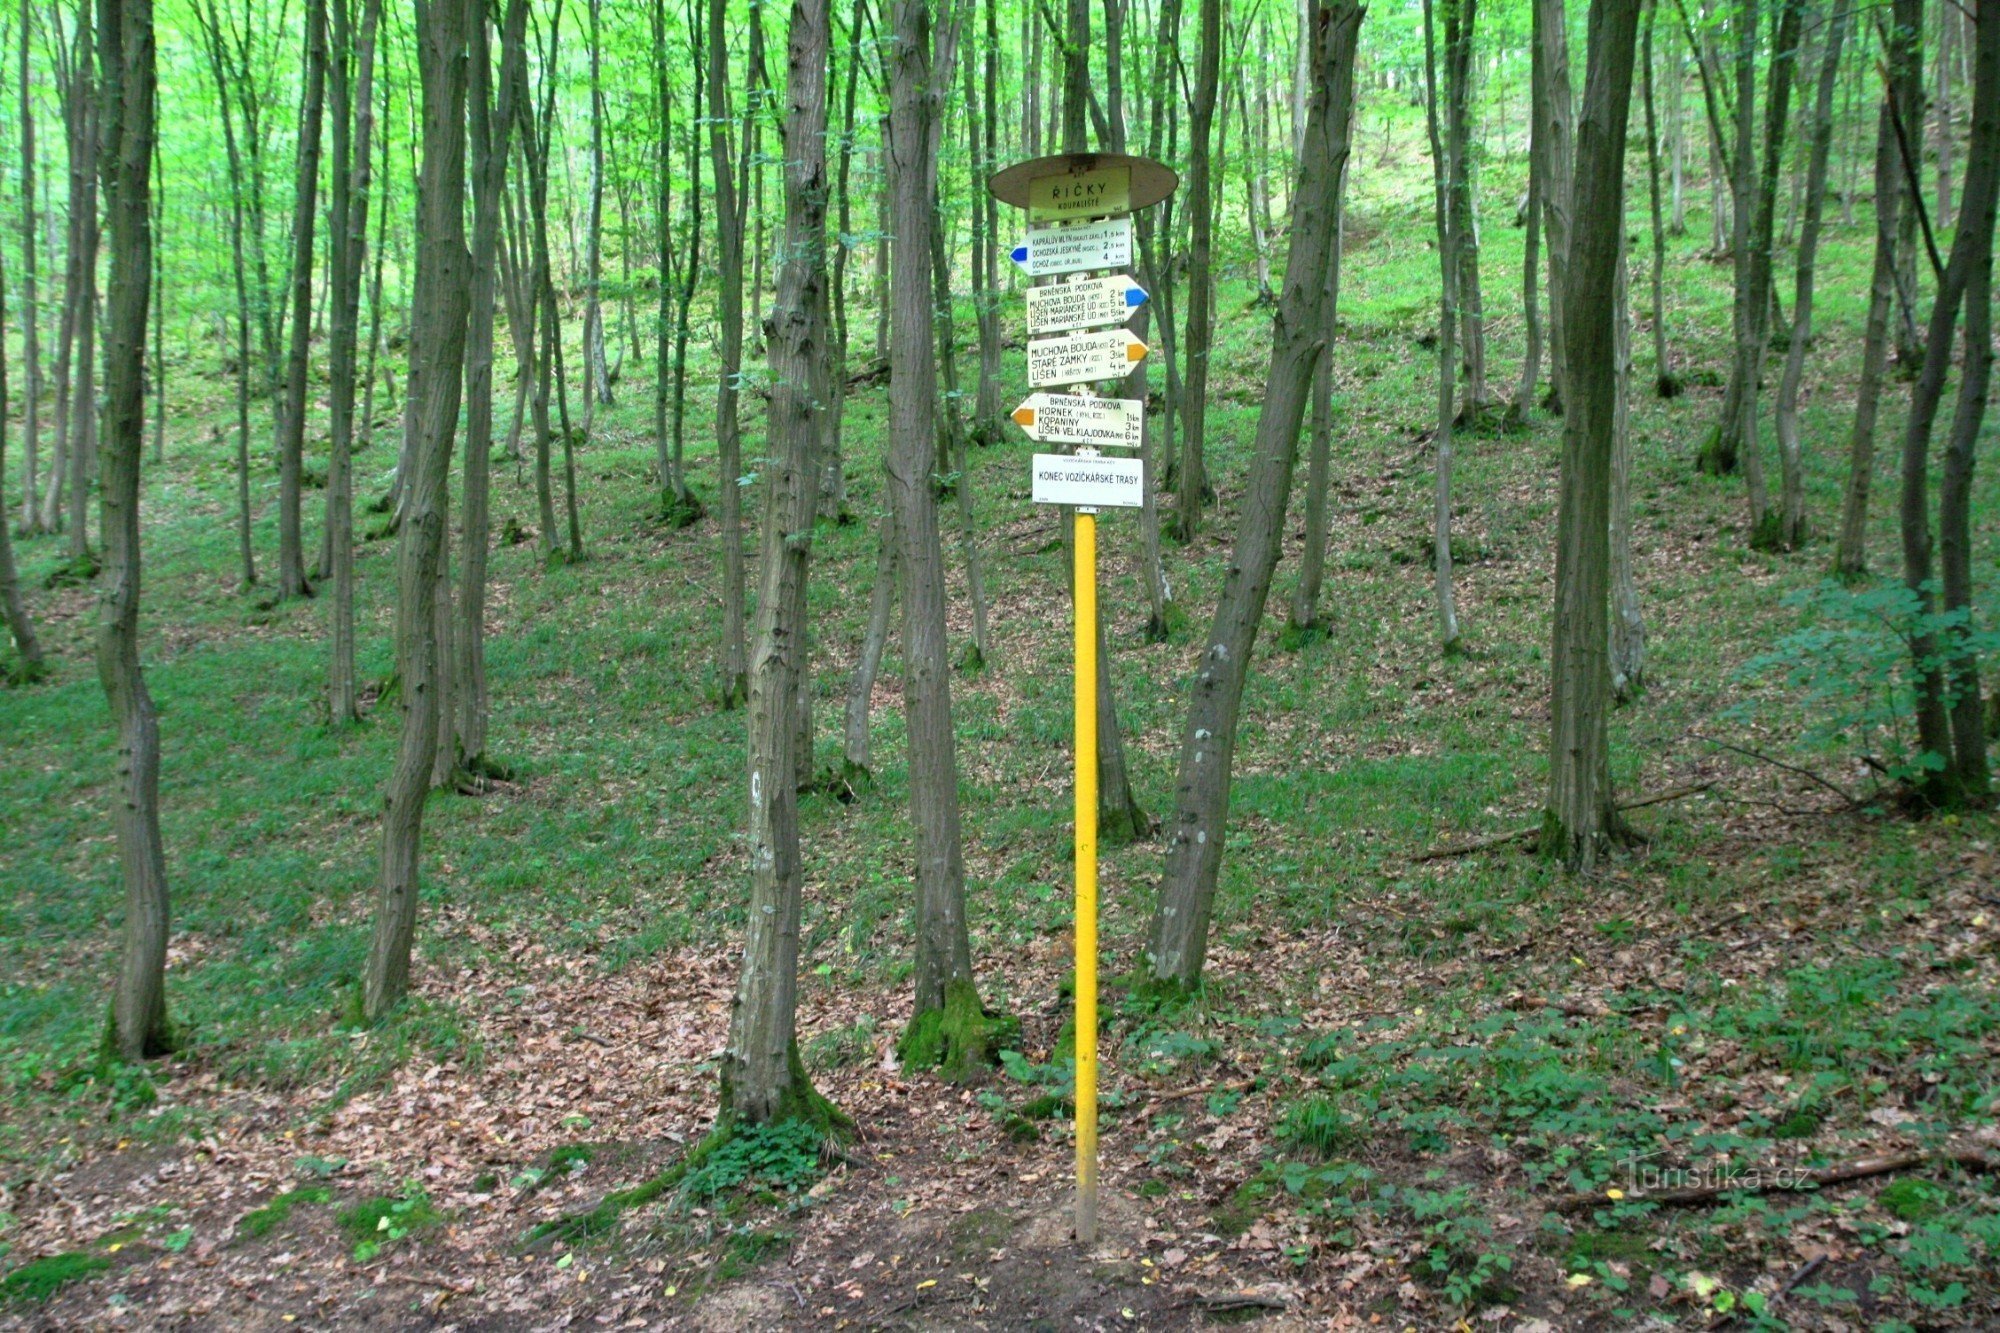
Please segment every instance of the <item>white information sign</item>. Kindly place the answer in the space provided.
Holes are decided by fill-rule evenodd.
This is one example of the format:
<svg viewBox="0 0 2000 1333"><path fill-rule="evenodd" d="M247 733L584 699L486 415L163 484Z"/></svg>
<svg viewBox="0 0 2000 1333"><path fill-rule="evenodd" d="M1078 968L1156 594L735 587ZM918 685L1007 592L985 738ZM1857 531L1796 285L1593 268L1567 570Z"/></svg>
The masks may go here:
<svg viewBox="0 0 2000 1333"><path fill-rule="evenodd" d="M1057 283L1026 290L1029 333L1040 334L1124 323L1148 298L1147 292L1129 276L1121 275Z"/></svg>
<svg viewBox="0 0 2000 1333"><path fill-rule="evenodd" d="M1037 277L1129 266L1132 261L1132 218L1128 215L1071 225L1031 229L1026 241L1014 249L1011 258L1031 276Z"/></svg>
<svg viewBox="0 0 2000 1333"><path fill-rule="evenodd" d="M1125 328L1116 328L1098 331L1071 333L1062 337L1032 340L1027 345L1030 387L1062 386L1122 378L1148 353L1148 346Z"/></svg>
<svg viewBox="0 0 2000 1333"><path fill-rule="evenodd" d="M1137 449L1142 444L1145 406L1143 400L1100 398L1051 393L1033 393L1011 415L1032 440L1049 442Z"/></svg>
<svg viewBox="0 0 2000 1333"><path fill-rule="evenodd" d="M1143 462L1135 457L1094 457L1037 453L1033 456L1032 499L1037 503L1106 508L1110 507L1137 508L1144 504Z"/></svg>
<svg viewBox="0 0 2000 1333"><path fill-rule="evenodd" d="M1034 221L1098 217L1131 211L1131 166L1121 165L1033 178L1029 183L1029 217Z"/></svg>

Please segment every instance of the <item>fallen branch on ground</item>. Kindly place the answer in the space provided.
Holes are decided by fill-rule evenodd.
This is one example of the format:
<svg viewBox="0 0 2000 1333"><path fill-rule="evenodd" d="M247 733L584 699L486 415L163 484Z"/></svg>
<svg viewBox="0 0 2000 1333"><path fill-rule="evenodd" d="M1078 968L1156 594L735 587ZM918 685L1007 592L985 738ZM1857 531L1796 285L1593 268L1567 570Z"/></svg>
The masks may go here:
<svg viewBox="0 0 2000 1333"><path fill-rule="evenodd" d="M1536 824L1512 832L1467 843L1449 845L1412 856L1411 862L1419 863L1470 855L1525 841L1533 841L1539 838L1542 825ZM1704 781L1629 802L1619 803L1615 808L1621 812L1665 803L1707 791L1714 785L1712 781Z"/></svg>

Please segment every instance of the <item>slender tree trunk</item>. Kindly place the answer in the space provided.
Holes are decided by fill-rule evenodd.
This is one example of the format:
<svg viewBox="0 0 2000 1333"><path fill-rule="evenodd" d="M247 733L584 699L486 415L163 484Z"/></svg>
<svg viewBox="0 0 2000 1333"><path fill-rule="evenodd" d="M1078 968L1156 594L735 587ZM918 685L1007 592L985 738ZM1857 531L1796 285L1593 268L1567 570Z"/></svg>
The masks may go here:
<svg viewBox="0 0 2000 1333"><path fill-rule="evenodd" d="M1915 779L1919 792L1935 808L1983 807L1989 799L1989 777L1971 617L1971 486L1975 447L1984 416L1991 370L1990 295L1996 194L2000 194L2000 13L1982 6L1976 25L1971 126L1959 223L1927 326L1923 368L1913 389L1903 435L1901 522L1905 582L1916 601L1916 630L1911 635L1919 748L1941 762ZM1929 453L1936 419L1953 356L1959 306L1966 314L1964 366L1946 453L1939 504L1936 563L1930 514ZM1939 611L1961 621L1941 631L1934 620Z"/></svg>
<svg viewBox="0 0 2000 1333"><path fill-rule="evenodd" d="M31 683L42 678L47 670L45 659L20 587L12 544L11 526L6 518L4 495L6 472L7 399L8 383L4 337L0 337L0 611L4 616L15 654L5 677L17 684ZM5 275L0 273L0 329L5 327Z"/></svg>
<svg viewBox="0 0 2000 1333"><path fill-rule="evenodd" d="M36 505L40 438L40 399L42 390L37 279L38 236L35 194L36 152L33 87L30 54L34 9L30 0L21 0L20 16L19 77L21 236L22 240L21 335L23 354L23 406L24 473L20 523L23 532L34 532L38 528ZM7 520L0 511L0 524Z"/></svg>
<svg viewBox="0 0 2000 1333"><path fill-rule="evenodd" d="M1185 392L1181 401L1182 450L1178 460L1175 535L1183 542L1191 542L1199 529L1202 509L1210 492L1204 457L1210 350L1213 342L1214 302L1212 277L1214 212L1211 153L1220 72L1222 0L1197 0L1199 50L1190 114L1190 146L1186 183L1191 222L1188 267Z"/></svg>
<svg viewBox="0 0 2000 1333"><path fill-rule="evenodd" d="M1620 828L1610 776L1608 725L1611 680L1607 607L1611 494L1617 423L1615 295L1622 245L1624 155L1640 0L1592 0L1586 89L1576 137L1574 217L1566 303L1565 420L1560 486L1553 651L1549 795L1540 850L1574 870L1589 871Z"/></svg>
<svg viewBox="0 0 2000 1333"><path fill-rule="evenodd" d="M715 419L718 466L717 490L720 527L723 621L719 660L719 703L726 711L748 700L740 478L743 474L738 400L743 348L742 300L744 227L740 191L731 162L728 55L725 0L709 0L708 66L710 138L716 211L720 291L716 301L721 343ZM754 106L744 113L754 117Z"/></svg>
<svg viewBox="0 0 2000 1333"><path fill-rule="evenodd" d="M1457 340L1460 331L1459 286L1464 271L1459 261L1460 215L1452 200L1460 169L1454 157L1464 149L1454 136L1440 139L1440 100L1449 104L1460 96L1449 89L1440 90L1432 5L1426 0L1423 9L1426 64L1426 121L1432 150L1435 222L1438 239L1441 296L1438 329L1438 383L1434 449L1433 548L1435 598L1441 646L1448 655L1460 645L1460 629L1456 615L1451 532L1453 439L1457 400L1455 382L1459 360ZM1472 0L1445 0L1446 81L1455 78L1462 68L1453 56L1464 20L1459 7L1471 8Z"/></svg>
<svg viewBox="0 0 2000 1333"><path fill-rule="evenodd" d="M803 879L797 800L811 758L797 747L798 680L806 666L806 585L818 490L817 457L824 434L830 344L826 257L827 172L825 167L827 0L793 0L789 29L784 158L785 237L771 321L770 475L767 485L748 713L751 890L744 955L722 1068L724 1114L754 1124L802 1116L824 1126L831 1109L809 1089L797 1050L794 1019Z"/></svg>
<svg viewBox="0 0 2000 1333"><path fill-rule="evenodd" d="M1782 481L1780 527L1776 541L1783 549L1796 551L1808 537L1798 402L1806 354L1812 335L1816 257L1823 216L1833 126L1834 96L1848 14L1848 0L1835 0L1825 21L1828 26L1822 49L1816 101L1814 105L1805 192L1800 217L1793 316L1788 353L1777 396L1775 418Z"/></svg>
<svg viewBox="0 0 2000 1333"><path fill-rule="evenodd" d="M417 915L422 821L441 726L439 688L447 664L439 656L436 610L439 570L445 559L448 476L462 393L470 276L464 229L466 49L481 10L470 0L427 0L415 23L422 92L422 158L418 183L419 235L408 391L416 437L406 513L399 535L396 642L402 719L396 761L387 783L375 925L365 981L364 1012L372 1022L380 1019L406 994Z"/></svg>
<svg viewBox="0 0 2000 1333"><path fill-rule="evenodd" d="M157 717L140 665L138 635L141 581L139 474L144 432L144 353L151 270L150 178L155 130L155 48L151 0L99 0L98 48L105 117L103 150L97 164L105 178L111 254L105 347L106 391L100 502L107 569L96 632L99 674L118 733L118 783L112 816L126 893L122 967L113 1000L111 1039L120 1058L133 1061L164 1053L170 1046L164 979L169 923L169 901L158 815L159 737Z"/></svg>
<svg viewBox="0 0 2000 1333"><path fill-rule="evenodd" d="M681 249L685 252L673 323L673 360L671 386L671 447L663 471L663 517L683 527L699 520L704 509L685 479L684 441L690 309L701 275L702 203L700 136L695 127L704 99L704 85L709 65L703 44L703 25L697 21L693 0L688 0L689 61L694 71L694 85L689 104L696 110L686 133L686 168L690 184ZM656 8L656 31L660 54L657 76L663 126L670 101L666 60L664 12ZM661 172L660 238L663 255L672 242L667 233L667 191L671 183L671 171ZM659 395L667 393L663 354ZM667 162L667 142L663 134L660 159ZM663 284L662 317L664 321L665 300Z"/></svg>
<svg viewBox="0 0 2000 1333"><path fill-rule="evenodd" d="M1935 129L1936 185L1935 225L1940 230L1950 229L1952 223L1955 132L1952 92L1953 52L1958 26L1951 5L1941 2L1937 9L1939 34L1936 63L1936 94L1933 100Z"/></svg>
<svg viewBox="0 0 2000 1333"><path fill-rule="evenodd" d="M1340 146L1342 175L1336 189L1333 249L1328 268L1323 328L1326 348L1315 369L1312 394L1312 439L1309 453L1304 540L1299 577L1290 608L1287 628L1294 637L1309 636L1325 628L1318 614L1329 531L1328 507L1333 427L1332 350L1337 338L1337 315L1341 273L1346 161L1351 143L1343 142ZM1351 138L1352 111L1352 107L1339 123Z"/></svg>
<svg viewBox="0 0 2000 1333"><path fill-rule="evenodd" d="M1542 103L1533 131L1541 146L1543 171L1541 195L1548 266L1548 341L1550 356L1550 390L1546 406L1561 414L1568 399L1562 377L1568 364L1566 330L1568 255L1571 234L1574 143L1573 101L1563 0L1533 0L1535 56L1542 66Z"/></svg>
<svg viewBox="0 0 2000 1333"><path fill-rule="evenodd" d="M610 406L613 402L609 368L606 355L602 290L602 231L605 164L604 125L606 110L602 81L601 0L589 0L590 155L586 233L586 303L584 341L586 406L594 403Z"/></svg>
<svg viewBox="0 0 2000 1333"><path fill-rule="evenodd" d="M1852 579L1866 572L1867 517L1874 470L1876 427L1889 348L1896 281L1898 239L1903 217L1913 210L1908 182L1897 141L1897 115L1891 99L1914 97L1919 85L1916 45L1921 17L1921 0L1896 0L1892 21L1884 29L1888 83L1878 107L1874 178L1875 223L1874 260L1854 418L1849 441L1849 463L1835 563L1835 574Z"/></svg>
<svg viewBox="0 0 2000 1333"><path fill-rule="evenodd" d="M1325 306L1337 219L1337 200L1351 105L1355 46L1362 10L1350 0L1337 0L1321 9L1313 36L1316 66L1303 153L1291 200L1290 245L1278 311L1274 319L1266 394L1235 543L1191 697L1180 753L1172 834L1149 947L1150 972L1157 983L1186 991L1200 984L1223 847L1236 731L1252 650L1280 550L1297 442L1316 363L1325 353Z"/></svg>
<svg viewBox="0 0 2000 1333"><path fill-rule="evenodd" d="M950 71L934 69L928 0L892 0L893 45L885 50L891 86L888 189L893 199L891 393L887 480L900 542L902 643L912 822L916 833L918 905L914 1011L904 1042L906 1062L934 1063L954 1072L986 1060L970 957L946 639L945 592L933 472L936 400L930 206L936 186L934 122Z"/></svg>
<svg viewBox="0 0 2000 1333"><path fill-rule="evenodd" d="M486 587L490 528L490 467L493 444L493 369L500 213L514 120L514 99L524 66L527 0L508 0L502 22L500 71L496 79L491 70L487 24L483 14L473 22L468 96L473 199L470 302L466 362L466 443L463 476L463 544L456 601L452 698L456 715L453 765L477 776L501 776L505 770L486 757L490 709L484 652Z"/></svg>
<svg viewBox="0 0 2000 1333"><path fill-rule="evenodd" d="M1615 278L1615 307L1613 313L1613 353L1615 382L1609 504L1610 522L1609 550L1611 602L1609 655L1612 697L1621 704L1635 699L1645 690L1646 632L1637 586L1632 544L1631 465L1632 443L1630 417L1632 353L1629 266L1629 246L1623 248Z"/></svg>
<svg viewBox="0 0 2000 1333"><path fill-rule="evenodd" d="M1656 373L1655 386L1659 398L1677 397L1681 387L1672 367L1666 331L1664 297L1664 270L1666 259L1666 231L1662 221L1663 207L1660 173L1660 155L1654 92L1653 36L1659 0L1653 0L1647 7L1641 41L1640 67L1642 74L1652 248L1651 281L1651 318Z"/></svg>
<svg viewBox="0 0 2000 1333"><path fill-rule="evenodd" d="M934 194L930 238L936 311L936 337L941 373L945 429L940 433L946 471L955 478L952 486L958 519L960 556L965 568L973 628L973 642L962 660L968 669L979 670L989 661L988 609L972 494L973 484L966 429L960 410L961 393L956 364L956 331L954 326L949 259L945 247L942 201Z"/></svg>
<svg viewBox="0 0 2000 1333"><path fill-rule="evenodd" d="M1475 71L1474 42L1477 0L1448 0L1445 6L1445 62L1447 73L1445 119L1447 175L1445 205L1451 214L1452 254L1457 271L1452 292L1452 306L1460 325L1458 350L1465 375L1460 411L1467 420L1474 418L1487 402L1483 305L1478 266L1479 244L1474 192L1470 115Z"/></svg>
<svg viewBox="0 0 2000 1333"><path fill-rule="evenodd" d="M1521 374L1509 410L1510 422L1523 423L1532 409L1542 363L1544 335L1540 306L1541 235L1546 152L1541 142L1546 115L1545 67L1542 59L1533 58L1530 77L1530 138L1526 196L1522 216L1524 231L1522 281L1524 354Z"/></svg>
<svg viewBox="0 0 2000 1333"><path fill-rule="evenodd" d="M327 0L308 0L305 18L306 33L305 90L299 127L291 270L291 338L287 360L286 399L279 438L280 524L279 597L288 599L312 594L306 578L301 511L301 486L312 323L313 265L316 250L317 190L327 63Z"/></svg>
<svg viewBox="0 0 2000 1333"><path fill-rule="evenodd" d="M352 500L352 460L361 278L365 262L372 152L374 51L382 0L365 0L358 32L353 28L353 0L333 0L332 210L329 225L331 302L329 414L330 454L325 514L333 592L330 615L329 718L336 727L359 719L356 679Z"/></svg>
<svg viewBox="0 0 2000 1333"><path fill-rule="evenodd" d="M1142 211L1135 222L1141 269L1150 296L1131 326L1144 339L1154 310L1158 310L1157 331L1158 356L1141 360L1125 384L1125 396L1144 401L1149 398L1149 363L1156 358L1163 367L1163 396L1157 431L1148 421L1140 453L1146 483L1140 523L1149 614L1144 633L1148 642L1165 642L1182 618L1166 575L1162 555L1159 508L1160 481L1156 477L1156 461L1166 459L1170 468L1176 456L1174 428L1178 417L1179 386L1176 355L1176 315L1171 254L1176 200L1172 195L1155 207ZM1172 157L1176 150L1179 98L1172 93L1181 11L1179 0L1160 0L1150 84L1154 114L1147 123L1146 155L1158 161Z"/></svg>

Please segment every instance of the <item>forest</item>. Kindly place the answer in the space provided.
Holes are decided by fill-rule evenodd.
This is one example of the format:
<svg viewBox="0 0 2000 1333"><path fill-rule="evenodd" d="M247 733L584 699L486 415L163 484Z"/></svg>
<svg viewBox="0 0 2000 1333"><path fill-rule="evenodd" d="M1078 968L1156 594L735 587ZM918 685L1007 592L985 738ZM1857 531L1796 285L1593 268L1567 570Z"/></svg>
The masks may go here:
<svg viewBox="0 0 2000 1333"><path fill-rule="evenodd" d="M23 0L0 11L0 1328L827 1328L1973 1329L2000 1326L2000 872L1990 762L2000 731L2000 482L1985 468L2000 154L2000 5L1984 0L914 0Z"/></svg>

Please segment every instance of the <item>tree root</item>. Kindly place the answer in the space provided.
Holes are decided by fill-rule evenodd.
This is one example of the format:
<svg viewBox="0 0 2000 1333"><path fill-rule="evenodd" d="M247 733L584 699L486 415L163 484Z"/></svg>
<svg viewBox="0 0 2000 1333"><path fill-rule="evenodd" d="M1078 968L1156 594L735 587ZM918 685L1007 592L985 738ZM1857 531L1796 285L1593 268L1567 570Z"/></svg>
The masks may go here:
<svg viewBox="0 0 2000 1333"><path fill-rule="evenodd" d="M1413 864L1471 855L1521 843L1529 844L1530 850L1537 849L1543 834L1543 825L1537 824L1503 834L1466 843L1449 845L1418 854L1410 858ZM1670 802L1707 791L1714 786L1713 781L1705 781L1617 805L1615 810L1622 812ZM1644 840L1621 820L1618 827L1608 831L1610 836L1619 841L1630 843Z"/></svg>

